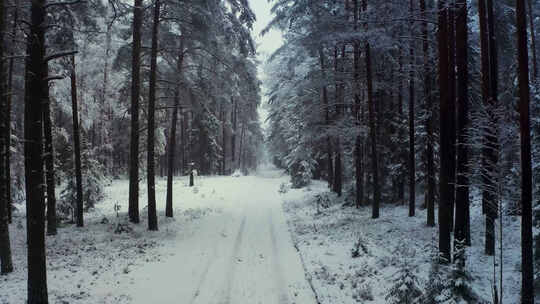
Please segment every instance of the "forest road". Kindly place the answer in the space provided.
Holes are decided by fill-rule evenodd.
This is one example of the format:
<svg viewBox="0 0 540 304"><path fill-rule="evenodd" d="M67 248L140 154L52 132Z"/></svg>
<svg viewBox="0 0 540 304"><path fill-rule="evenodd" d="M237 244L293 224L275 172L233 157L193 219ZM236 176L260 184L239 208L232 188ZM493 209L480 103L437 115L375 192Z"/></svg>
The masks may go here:
<svg viewBox="0 0 540 304"><path fill-rule="evenodd" d="M218 177L205 179L201 191L210 189L216 198L209 207L217 212L194 222L188 233L184 233L175 240L171 255L158 263L150 263L135 269L130 273L132 280L127 292L133 303L180 304L309 304L317 303L306 279L300 258L293 245L281 205L281 199L278 191L281 180L271 173L257 176L235 177ZM175 204L181 204L182 198L175 198Z"/></svg>

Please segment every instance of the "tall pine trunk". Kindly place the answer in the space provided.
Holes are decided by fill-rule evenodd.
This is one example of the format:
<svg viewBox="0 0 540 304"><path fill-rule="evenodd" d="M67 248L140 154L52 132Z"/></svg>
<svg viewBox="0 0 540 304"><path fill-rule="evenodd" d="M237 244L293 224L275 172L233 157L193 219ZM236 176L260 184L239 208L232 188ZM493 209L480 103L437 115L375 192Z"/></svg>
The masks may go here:
<svg viewBox="0 0 540 304"><path fill-rule="evenodd" d="M369 126L371 143L371 157L373 181L373 191L372 218L379 218L380 198L380 193L378 175L378 166L377 143L377 134L375 122L375 109L373 91L373 79L371 57L371 49L369 41L365 41L365 54L366 76L367 85ZM362 7L363 12L367 12L367 0L363 0ZM367 31L367 23L365 27Z"/></svg>
<svg viewBox="0 0 540 304"><path fill-rule="evenodd" d="M44 102L43 107L44 111L43 115L45 142L45 155L44 159L45 163L47 192L46 196L47 200L47 235L57 235L56 203L55 186L54 163L54 155L52 134L51 105L50 98L47 98Z"/></svg>
<svg viewBox="0 0 540 304"><path fill-rule="evenodd" d="M10 53L11 57L9 60L9 66L6 103L6 129L5 133L6 137L6 144L8 148L7 152L4 158L5 162L5 173L8 178L6 181L7 213L9 223L12 223L12 212L11 189L11 153L10 149L11 145L11 125L12 121L11 114L12 110L13 92L14 57L14 47L12 47ZM12 35L11 45L15 47L17 40L17 27L19 11L19 2L15 0L15 5L13 15L13 23L11 35Z"/></svg>
<svg viewBox="0 0 540 304"><path fill-rule="evenodd" d="M83 203L82 178L81 160L80 141L79 115L78 112L77 87L76 67L75 58L75 54L71 58L72 69L71 72L71 88L72 110L73 127L74 151L75 168L76 188L76 222L78 227L83 227L84 225L83 211L84 207Z"/></svg>
<svg viewBox="0 0 540 304"><path fill-rule="evenodd" d="M2 122L0 122L0 205L0 274L6 274L13 271L9 230L9 223L8 208L10 208L10 200L8 196L8 189L10 185L10 177L6 168L10 164L5 161L10 149L7 138L10 135L5 135L9 130L8 125L11 119L6 119L2 117ZM2 96L0 102L1 116L10 115L10 112L6 111L7 105L7 98L3 97L6 93L4 90L5 76L4 61L0 59L0 96ZM0 58L4 57L4 36L5 24L4 20L5 12L4 0L0 0Z"/></svg>
<svg viewBox="0 0 540 304"><path fill-rule="evenodd" d="M439 215L439 252L442 258L449 262L451 258L451 234L450 236L451 225L452 199L453 196L451 184L452 166L453 158L451 154L451 136L450 121L453 117L450 116L450 107L448 71L449 67L448 32L448 16L447 12L446 1L440 0L438 3L438 30L439 74L440 102L440 170L439 184L440 190Z"/></svg>
<svg viewBox="0 0 540 304"><path fill-rule="evenodd" d="M362 137L360 134L356 136L354 152L355 170L356 201L356 207L358 208L361 206L364 199L363 178L363 150ZM360 89L360 42L356 39L353 43L353 50L354 86L353 84L354 92L354 110L353 112L355 125L360 126L361 124L360 110L361 106ZM358 31L359 9L358 0L353 0L354 18L354 31Z"/></svg>
<svg viewBox="0 0 540 304"><path fill-rule="evenodd" d="M176 89L174 101L174 107L171 122L171 131L169 135L167 174L167 185L166 208L166 217L173 217L173 175L175 159L176 147L176 134L178 115L180 105L179 99L180 89L180 85L179 83ZM177 62L178 82L180 83L181 79L182 70L184 55L183 38L181 38L180 43L180 47ZM183 135L182 138L183 141Z"/></svg>
<svg viewBox="0 0 540 304"><path fill-rule="evenodd" d="M426 169L427 183L426 196L427 218L427 226L431 227L435 226L435 168L434 161L433 138L433 103L432 92L429 57L428 25L427 21L426 6L425 0L420 0L420 6L422 21L423 54L424 76L424 92L426 103L427 115L425 123L425 126L427 134L426 157Z"/></svg>
<svg viewBox="0 0 540 304"><path fill-rule="evenodd" d="M414 51L414 40L411 39L409 50L410 61L409 72L409 160L408 164L409 172L409 217L415 216L415 201L416 197L415 192L415 175L416 177L415 168L415 126L414 122L415 94L415 84L413 67L415 62L414 59L415 54ZM410 31L413 32L414 26L413 15L414 13L413 0L410 0L409 6L410 18Z"/></svg>
<svg viewBox="0 0 540 304"><path fill-rule="evenodd" d="M534 16L533 9L532 0L527 0L528 5L529 19L529 23L531 39L531 43L532 63L533 71L532 75L533 77L533 81L537 81L538 79L537 55L536 46L536 40L534 22Z"/></svg>
<svg viewBox="0 0 540 304"><path fill-rule="evenodd" d="M450 199L449 199L451 211L450 212L450 231L453 231L454 221L455 199L456 165L456 61L455 50L456 52L455 43L455 0L448 0L448 21L447 25L448 33L448 60L449 64L448 73L449 73L448 78L449 83L448 90L448 96L449 100L448 105L448 114L450 118L448 119L449 139L450 142L449 149L451 159L449 173L450 171L449 191Z"/></svg>
<svg viewBox="0 0 540 304"><path fill-rule="evenodd" d="M522 222L521 232L522 254L522 280L521 303L526 304L534 304L534 284L532 225L532 175L531 152L530 123L530 116L529 109L530 97L528 61L527 34L526 23L525 0L516 0L518 62L519 97L520 125L521 151L521 188Z"/></svg>
<svg viewBox="0 0 540 304"><path fill-rule="evenodd" d="M158 227L155 192L155 154L154 150L155 144L155 112L156 92L157 70L158 34L159 29L160 7L160 0L155 0L154 5L154 19L152 33L151 61L150 74L148 113L148 125L147 148L147 183L148 205L148 229L152 231L157 231Z"/></svg>
<svg viewBox="0 0 540 304"><path fill-rule="evenodd" d="M139 110L140 88L140 67L141 45L141 29L143 15L142 0L134 0L133 27L132 64L131 104L131 127L130 150L129 177L129 207L128 211L130 221L134 223L139 223L140 219L139 212Z"/></svg>
<svg viewBox="0 0 540 304"><path fill-rule="evenodd" d="M42 102L47 95L48 86L45 80L46 74L44 60L45 52L45 15L45 0L36 0L31 2L31 8L30 31L27 42L26 73L24 130L25 182L27 214L28 277L27 298L27 304L48 304L45 244L45 211L44 196L42 119L43 115Z"/></svg>
<svg viewBox="0 0 540 304"><path fill-rule="evenodd" d="M454 233L456 254L461 253L462 246L470 243L469 216L469 195L468 162L467 129L469 121L468 80L468 52L467 48L468 44L467 5L466 0L457 0L456 29L456 40L457 86L458 124L457 169L457 182L455 208L455 222ZM459 257L463 259L465 255Z"/></svg>
<svg viewBox="0 0 540 304"><path fill-rule="evenodd" d="M488 35L489 57L489 96L487 105L488 109L490 124L494 128L487 130L485 138L485 162L484 175L487 177L482 195L483 203L486 209L485 251L486 255L494 255L495 251L495 222L498 212L498 196L496 192L497 184L496 186L498 155L499 147L496 127L497 123L497 119L494 112L498 106L498 64L495 26L493 0L487 0L486 5Z"/></svg>

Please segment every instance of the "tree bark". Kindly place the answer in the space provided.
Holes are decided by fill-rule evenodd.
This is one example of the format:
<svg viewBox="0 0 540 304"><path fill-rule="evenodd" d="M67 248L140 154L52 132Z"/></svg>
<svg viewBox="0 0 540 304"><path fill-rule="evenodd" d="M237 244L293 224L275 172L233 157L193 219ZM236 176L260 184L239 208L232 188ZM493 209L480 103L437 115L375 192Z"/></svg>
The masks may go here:
<svg viewBox="0 0 540 304"><path fill-rule="evenodd" d="M171 122L171 131L169 137L169 142L167 176L167 186L166 209L166 217L173 217L173 172L175 160L176 146L176 132L179 108L179 103L180 85L178 85L175 92L174 107ZM177 61L178 82L180 82L180 75L182 74L182 70L184 55L183 38L180 38L180 49Z"/></svg>
<svg viewBox="0 0 540 304"><path fill-rule="evenodd" d="M528 66L529 62L528 58L527 37L525 5L525 0L516 0L516 4L518 63L519 96L521 153L521 187L522 223L521 229L522 257L522 280L521 303L526 304L534 304L534 280L533 257L532 222L532 173L531 150L530 127L530 115L529 111L530 103L529 73Z"/></svg>
<svg viewBox="0 0 540 304"><path fill-rule="evenodd" d="M373 81L371 57L371 49L369 41L366 40L365 45L365 54L366 76L367 85L369 126L370 130L371 148L373 183L373 191L372 218L379 218L380 212L379 213L380 201L380 193L378 175L378 166L376 126L375 125L375 114L373 92ZM367 0L363 0L362 9L365 13L367 10ZM367 31L367 23L365 27Z"/></svg>
<svg viewBox="0 0 540 304"><path fill-rule="evenodd" d="M45 51L45 29L43 25L45 21L45 0L31 1L31 14L30 31L27 43L25 101L24 144L25 166L25 182L27 215L28 275L27 304L48 304L45 245L45 211L44 196L42 119L43 115L42 104L47 95L48 86L44 80L46 75L44 60Z"/></svg>
<svg viewBox="0 0 540 304"><path fill-rule="evenodd" d="M411 217L415 216L415 175L416 177L415 168L415 126L414 119L415 97L415 85L413 65L414 65L414 40L411 40L409 48L410 63L409 72L409 167L409 216ZM409 6L410 18L410 31L413 32L414 23L413 18L414 11L413 0L410 0Z"/></svg>
<svg viewBox="0 0 540 304"><path fill-rule="evenodd" d="M468 13L466 0L457 0L456 31L456 45L457 83L458 127L457 166L457 183L455 207L455 226L454 234L455 242L454 246L456 254L460 254L460 259L463 260L466 256L461 254L463 246L470 242L469 225L469 184L467 135L467 129L469 121L468 88L468 34L467 15Z"/></svg>
<svg viewBox="0 0 540 304"><path fill-rule="evenodd" d="M487 130L485 141L486 166L484 174L487 178L485 182L482 197L486 210L485 251L487 255L494 255L495 251L495 222L498 212L498 197L496 193L496 171L498 160L498 154L499 148L497 134L497 129ZM495 27L493 1L487 0L486 6L488 33L489 57L489 97L487 106L489 109L491 125L495 126L497 123L497 119L492 111L495 110L498 105L498 63Z"/></svg>
<svg viewBox="0 0 540 304"><path fill-rule="evenodd" d="M9 223L12 223L12 212L11 189L11 131L12 133L11 126L12 121L11 117L13 96L14 52L14 47L12 46L10 53L11 57L9 61L9 68L7 93L6 102L6 114L7 112L6 121L6 144L8 149L4 159L5 161L5 173L8 178L6 182L7 210L7 214ZM13 15L12 38L11 42L13 46L15 46L17 41L17 27L19 11L19 2L15 0L15 5Z"/></svg>
<svg viewBox="0 0 540 304"><path fill-rule="evenodd" d="M130 178L129 185L129 208L128 212L130 221L134 223L139 223L140 219L139 214L139 109L140 87L140 66L141 44L141 30L143 14L142 0L134 0L133 33L132 58L132 73L131 96L131 128L130 151L130 155L129 174Z"/></svg>
<svg viewBox="0 0 540 304"><path fill-rule="evenodd" d="M158 227L155 192L155 154L154 150L155 144L155 112L156 92L157 70L158 35L159 29L160 7L160 0L154 0L154 19L152 33L151 61L150 74L148 113L148 120L147 153L147 183L148 205L148 229L151 231L157 231Z"/></svg>
<svg viewBox="0 0 540 304"><path fill-rule="evenodd" d="M448 30L448 46L449 66L448 70L449 74L448 79L449 83L448 92L449 99L448 106L448 114L450 118L448 119L449 139L450 143L449 150L450 156L452 160L450 163L449 189L450 201L450 231L453 232L454 221L455 199L456 165L456 80L455 33L455 0L448 0L448 24L447 22Z"/></svg>
<svg viewBox="0 0 540 304"><path fill-rule="evenodd" d="M8 142L9 128L10 119L4 119L0 124L0 183L0 274L6 274L13 271L9 230L9 223L8 208L10 208L10 201L8 189L10 186L10 177L6 169L9 163L5 161L8 157L10 147ZM5 75L4 61L0 59L0 95L2 98L0 102L0 108L3 116L10 115L10 112L6 111L7 105L7 99L2 97L7 93L4 90ZM0 0L0 58L4 57L4 36L5 24L4 20L5 12L4 0Z"/></svg>
<svg viewBox="0 0 540 304"><path fill-rule="evenodd" d="M43 105L44 112L43 115L44 126L45 144L45 157L44 157L46 172L46 176L47 192L46 196L47 200L47 235L57 235L57 229L56 206L55 186L54 163L54 154L52 134L51 107L50 97L46 99Z"/></svg>
<svg viewBox="0 0 540 304"><path fill-rule="evenodd" d="M360 134L356 136L354 152L355 169L356 203L357 209L361 206L364 199L363 178L363 150L362 137ZM356 40L353 43L353 51L354 85L353 84L354 91L354 121L357 126L361 126L360 107L361 109L360 86L360 41ZM359 13L359 7L358 0L353 0L354 18L354 31L358 31Z"/></svg>
<svg viewBox="0 0 540 304"><path fill-rule="evenodd" d="M75 58L74 54L71 58L72 69L71 74L71 88L72 108L74 147L75 172L77 193L76 196L76 219L78 227L84 227L84 219L83 212L84 207L83 202L82 179L81 159L80 140L79 115L78 112L77 87L76 67Z"/></svg>
<svg viewBox="0 0 540 304"><path fill-rule="evenodd" d="M332 154L331 139L329 135L326 140L327 141L326 145L327 159L327 175L328 187L331 188L333 187L334 178ZM328 100L328 92L326 84L323 84L322 89L322 99L324 108L325 118L325 125L329 127L330 121L329 115ZM326 72L325 57L323 47L322 45L319 49L319 57L321 69L322 81L326 81Z"/></svg>
<svg viewBox="0 0 540 304"><path fill-rule="evenodd" d="M435 179L433 141L433 105L431 79L430 71L429 54L428 27L427 21L426 6L425 0L420 0L420 5L421 15L423 20L421 25L422 29L423 47L424 80L424 92L426 103L427 112L427 117L425 122L427 135L426 158L426 163L427 189L426 193L427 219L427 226L431 227L435 226L435 217L434 212L435 208Z"/></svg>
<svg viewBox="0 0 540 304"><path fill-rule="evenodd" d="M438 28L439 76L440 100L440 175L439 182L440 192L439 215L439 250L441 258L445 261L451 262L450 226L452 207L452 188L450 184L451 180L453 158L450 153L451 137L450 120L452 119L449 109L450 105L449 92L449 70L448 30L448 18L446 5L446 1L440 0L438 3Z"/></svg>
<svg viewBox="0 0 540 304"><path fill-rule="evenodd" d="M533 72L532 76L534 81L538 80L537 54L536 49L536 40L534 22L534 16L533 9L532 0L527 0L528 5L529 19L529 23L531 39L531 44L532 62Z"/></svg>
<svg viewBox="0 0 540 304"><path fill-rule="evenodd" d="M232 125L231 146L231 163L232 167L231 170L233 171L237 168L236 163L236 143L237 121L237 100L236 100L232 97L231 96L233 106L232 107L232 111L231 115Z"/></svg>

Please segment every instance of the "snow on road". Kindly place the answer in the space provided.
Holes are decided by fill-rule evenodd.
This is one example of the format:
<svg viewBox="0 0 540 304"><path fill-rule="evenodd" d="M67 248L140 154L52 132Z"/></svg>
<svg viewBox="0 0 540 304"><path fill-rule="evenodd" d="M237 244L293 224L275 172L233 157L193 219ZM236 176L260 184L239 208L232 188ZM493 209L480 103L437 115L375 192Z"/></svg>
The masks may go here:
<svg viewBox="0 0 540 304"><path fill-rule="evenodd" d="M206 207L219 211L198 221L195 228L188 235L182 234L169 246L164 247L166 258L159 263L146 264L134 270L129 274L130 278L120 288L123 294L129 295L133 303L244 304L257 304L316 303L314 296L306 280L300 259L292 243L282 209L278 188L283 179L277 178L266 172L266 176L228 177L205 178L201 189L214 194L215 199L204 200ZM174 197L177 207L183 204L183 197Z"/></svg>

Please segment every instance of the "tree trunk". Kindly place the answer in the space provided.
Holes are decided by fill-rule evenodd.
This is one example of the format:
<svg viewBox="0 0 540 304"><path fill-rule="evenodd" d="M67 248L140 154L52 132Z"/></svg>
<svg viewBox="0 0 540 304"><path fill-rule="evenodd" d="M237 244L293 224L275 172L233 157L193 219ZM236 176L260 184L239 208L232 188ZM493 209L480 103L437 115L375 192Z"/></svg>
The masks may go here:
<svg viewBox="0 0 540 304"><path fill-rule="evenodd" d="M225 107L223 103L219 105L221 106L220 112L222 128L222 152L221 173L222 176L226 175L226 159L227 155L226 150L226 127L227 121L226 123Z"/></svg>
<svg viewBox="0 0 540 304"><path fill-rule="evenodd" d="M332 139L328 136L326 140L327 142L326 148L327 156L327 175L328 187L331 188L333 187L334 178L331 140ZM330 121L329 115L328 100L328 92L326 84L323 84L322 89L322 95L325 117L325 125L329 127ZM326 69L324 51L322 45L319 49L319 55L320 63L321 67L322 81L326 81Z"/></svg>
<svg viewBox="0 0 540 304"><path fill-rule="evenodd" d="M457 0L456 37L457 88L458 122L457 171L457 183L455 207L455 220L454 235L455 241L454 246L455 250L455 254L460 254L459 258L462 260L466 257L462 254L462 247L467 244L470 239L469 231L468 227L469 223L469 194L468 163L467 130L469 121L468 88L468 32L467 17L468 13L466 0Z"/></svg>
<svg viewBox="0 0 540 304"><path fill-rule="evenodd" d="M427 189L426 193L427 219L427 226L431 227L435 226L435 217L434 213L435 197L435 180L433 146L433 102L432 95L429 56L428 28L426 10L426 4L425 0L420 0L420 6L422 22L423 53L424 75L424 92L426 103L427 112L427 117L425 122L427 135L426 158L426 163Z"/></svg>
<svg viewBox="0 0 540 304"><path fill-rule="evenodd" d="M369 41L365 41L365 54L366 76L367 85L369 126L370 130L371 148L372 167L373 183L373 191L372 218L379 218L380 197L380 193L378 175L378 166L376 126L375 125L375 115L373 93L373 80L371 60L371 50ZM364 12L367 11L367 0L363 0L362 8ZM367 31L367 23L365 26Z"/></svg>
<svg viewBox="0 0 540 304"><path fill-rule="evenodd" d="M526 23L525 0L516 0L517 34L518 40L517 44L518 50L518 68L519 90L520 129L521 145L521 188L522 222L521 232L522 254L522 280L521 303L526 304L534 304L534 283L532 229L532 175L531 152L530 125L530 116L529 109L530 97L528 61L527 34Z"/></svg>
<svg viewBox="0 0 540 304"><path fill-rule="evenodd" d="M45 140L45 157L44 157L46 172L46 176L47 192L46 196L47 200L47 235L57 235L57 229L56 206L55 186L54 163L54 155L52 134L51 107L50 97L44 101L43 107L44 111L43 116Z"/></svg>
<svg viewBox="0 0 540 304"><path fill-rule="evenodd" d="M494 255L495 251L495 224L494 222L497 217L498 211L498 197L496 193L496 175L498 159L498 152L499 148L497 134L497 129L493 130L488 130L485 142L486 165L484 174L487 178L482 195L486 210L485 251L487 255ZM489 109L491 122L494 127L497 123L497 119L493 111L498 105L498 74L497 51L495 27L493 1L487 0L486 7L488 31L489 57L489 67L490 93L487 106Z"/></svg>
<svg viewBox="0 0 540 304"><path fill-rule="evenodd" d="M72 63L71 80L71 87L72 109L73 126L74 146L75 173L76 181L77 194L76 195L76 218L78 227L84 227L83 208L84 210L83 202L82 179L81 159L80 142L80 138L79 117L78 112L77 89L76 67L75 58L74 54L71 59Z"/></svg>
<svg viewBox="0 0 540 304"><path fill-rule="evenodd" d="M0 185L0 274L6 274L12 272L13 268L9 231L9 223L8 208L10 208L10 199L8 190L10 186L10 177L6 169L9 163L5 161L8 156L10 147L8 141L9 133L6 135L9 130L8 124L10 123L10 119L1 119L4 121L0 123ZM0 0L0 58L4 57L4 36L5 24L4 20L5 12L4 0ZM10 115L10 111L5 111L7 107L7 99L2 98L0 101L0 108L3 116ZM0 60L0 84L5 83L5 72L3 60ZM4 85L0 85L0 97L6 94Z"/></svg>
<svg viewBox="0 0 540 304"><path fill-rule="evenodd" d="M148 229L151 231L157 231L158 227L155 192L155 155L154 151L155 143L155 113L157 70L158 35L159 28L160 8L160 0L154 0L154 19L152 33L151 64L150 73L149 95L148 110L148 120L147 153L147 183L148 205Z"/></svg>
<svg viewBox="0 0 540 304"><path fill-rule="evenodd" d="M535 35L534 18L532 0L527 0L528 6L529 17L529 21L531 40L531 44L532 62L533 72L532 76L534 81L538 80L537 54L536 49L536 39Z"/></svg>
<svg viewBox="0 0 540 304"><path fill-rule="evenodd" d="M10 151L11 143L11 125L12 121L11 118L13 94L14 54L14 48L12 47L10 53L11 57L9 61L9 70L6 103L6 129L5 133L6 137L6 145L8 148L4 158L5 162L5 173L8 178L6 182L7 214L9 223L12 223L12 212L11 189L11 149ZM15 46L17 41L17 28L19 9L19 2L15 0L15 6L13 14L12 38L11 42L14 47Z"/></svg>
<svg viewBox="0 0 540 304"><path fill-rule="evenodd" d="M439 182L440 192L439 215L439 250L442 260L449 262L451 259L451 246L450 223L451 219L450 214L452 211L452 188L450 184L451 180L453 158L451 154L451 134L452 130L449 128L451 118L449 108L450 106L449 91L449 70L448 31L448 18L446 5L446 1L440 0L438 3L438 28L439 76L440 98L440 175Z"/></svg>
<svg viewBox="0 0 540 304"><path fill-rule="evenodd" d="M447 25L448 31L448 46L449 66L448 70L449 74L448 79L449 83L448 92L449 100L448 105L449 117L448 121L449 137L450 144L449 149L450 156L452 160L450 163L449 189L450 201L450 231L453 231L454 220L455 200L456 164L456 85L455 40L455 0L448 0L448 21Z"/></svg>
<svg viewBox="0 0 540 304"><path fill-rule="evenodd" d="M413 65L414 65L414 40L411 40L409 48L410 61L409 74L409 167L409 217L415 216L415 175L416 177L415 168L415 129L414 118L415 96L415 85ZM414 13L413 0L410 0L410 5L409 9L411 17L410 22L410 31L413 33L414 22L412 17Z"/></svg>
<svg viewBox="0 0 540 304"><path fill-rule="evenodd" d="M25 166L25 182L27 214L28 277L27 298L27 304L48 304L45 245L45 208L44 200L42 119L43 115L42 104L47 95L48 86L44 80L46 75L44 60L45 51L45 29L43 25L45 21L45 0L31 1L31 13L30 32L28 36L27 46L25 100L24 144Z"/></svg>
<svg viewBox="0 0 540 304"><path fill-rule="evenodd" d="M361 124L360 110L361 106L360 89L360 42L356 39L353 43L353 60L354 86L353 84L354 92L354 110L353 112L355 125L360 126ZM361 206L364 199L363 178L363 152L362 137L360 134L356 136L354 152L355 170L356 201L356 207L358 208ZM358 31L359 11L359 7L358 0L353 0L354 18L354 31Z"/></svg>
<svg viewBox="0 0 540 304"><path fill-rule="evenodd" d="M231 163L232 167L231 169L233 172L236 168L236 142L237 122L237 101L232 97L231 96L233 106L232 107L232 111L231 115L232 125L231 146Z"/></svg>
<svg viewBox="0 0 540 304"><path fill-rule="evenodd" d="M129 208L128 212L130 221L134 223L139 223L140 219L139 214L139 109L140 87L140 67L141 45L141 30L143 14L142 0L134 0L133 33L132 58L132 73L131 96L131 128L130 151L130 155L129 174L130 178L129 185Z"/></svg>
<svg viewBox="0 0 540 304"><path fill-rule="evenodd" d="M166 209L166 217L173 217L173 170L175 161L176 145L176 132L178 116L179 106L179 102L180 86L179 83L176 89L174 103L174 107L171 122L171 131L169 135L167 177L167 186ZM182 70L184 55L183 38L181 38L180 43L180 48L179 55L177 60L177 64L178 82L180 82L180 75L182 74Z"/></svg>

